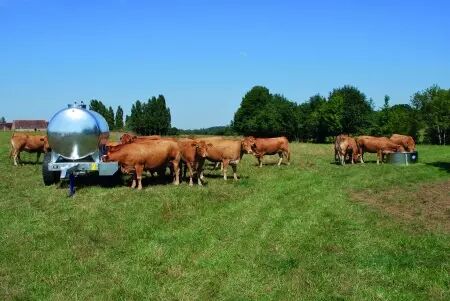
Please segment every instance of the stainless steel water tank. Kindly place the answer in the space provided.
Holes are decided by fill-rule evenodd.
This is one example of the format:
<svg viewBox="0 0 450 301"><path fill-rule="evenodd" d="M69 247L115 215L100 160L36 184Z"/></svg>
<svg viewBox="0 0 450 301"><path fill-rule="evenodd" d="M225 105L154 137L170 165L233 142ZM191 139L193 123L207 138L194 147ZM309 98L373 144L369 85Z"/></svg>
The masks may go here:
<svg viewBox="0 0 450 301"><path fill-rule="evenodd" d="M419 152L416 151L412 152L399 152L391 153L387 154L386 162L391 164L402 165L406 165L413 164L418 162L418 153Z"/></svg>
<svg viewBox="0 0 450 301"><path fill-rule="evenodd" d="M66 159L75 160L81 159L93 154L97 151L102 143L106 143L109 136L109 128L107 122L101 115L96 112L85 109L84 105L79 106L73 105L69 105L69 107L58 112L52 117L48 125L47 132L49 144L53 151L57 153Z"/></svg>

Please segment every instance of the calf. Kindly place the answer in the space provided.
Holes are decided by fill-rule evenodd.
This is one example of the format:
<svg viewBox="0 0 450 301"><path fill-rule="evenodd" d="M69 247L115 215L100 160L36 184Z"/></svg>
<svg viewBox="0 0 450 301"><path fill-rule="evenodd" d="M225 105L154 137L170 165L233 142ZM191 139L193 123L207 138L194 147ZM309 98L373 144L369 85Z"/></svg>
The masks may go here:
<svg viewBox="0 0 450 301"><path fill-rule="evenodd" d="M346 134L341 134L337 136L336 135L334 147L335 153L335 162L338 163L336 162L340 161L340 155L339 157L340 149L341 149L340 146L341 141L346 137L348 137L348 135Z"/></svg>
<svg viewBox="0 0 450 301"><path fill-rule="evenodd" d="M171 162L175 174L173 183L178 186L179 182L179 164L181 156L179 147L177 143L172 141L156 140L139 143L128 143L109 147L108 152L103 158L104 162L113 161L117 161L121 167L122 171L129 173L133 171L135 176L132 183L131 187L135 188L137 183L138 189L142 189L142 174L144 170L155 170Z"/></svg>
<svg viewBox="0 0 450 301"><path fill-rule="evenodd" d="M393 143L392 141L385 137L361 136L357 138L357 143L360 150L361 159L361 163L364 163L363 156L365 152L373 153L377 153L377 165L380 161L383 162L384 154L392 152L403 152L404 150L403 146Z"/></svg>
<svg viewBox="0 0 450 301"><path fill-rule="evenodd" d="M13 157L14 165L18 165L17 161L21 162L20 154L23 150L29 153L37 153L36 164L39 160L41 153L46 153L49 148L48 143L47 136L33 136L31 135L14 133L10 140L11 146L10 157Z"/></svg>
<svg viewBox="0 0 450 301"><path fill-rule="evenodd" d="M416 148L414 140L411 136L402 135L398 134L393 134L389 139L393 142L397 144L402 145L407 152L412 152L416 150Z"/></svg>
<svg viewBox="0 0 450 301"><path fill-rule="evenodd" d="M250 136L244 138L243 144L246 149L250 149L251 153L253 153L258 160L259 167L262 167L262 160L265 155L273 155L278 154L279 156L278 166L280 166L284 156L287 160L289 166L290 162L290 154L289 143L286 137L264 138L255 138Z"/></svg>

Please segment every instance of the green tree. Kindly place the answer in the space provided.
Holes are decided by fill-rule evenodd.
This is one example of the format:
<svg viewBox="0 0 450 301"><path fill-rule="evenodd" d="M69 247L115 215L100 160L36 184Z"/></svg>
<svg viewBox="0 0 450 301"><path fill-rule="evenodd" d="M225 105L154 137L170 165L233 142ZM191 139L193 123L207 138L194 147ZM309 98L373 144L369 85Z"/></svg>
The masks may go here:
<svg viewBox="0 0 450 301"><path fill-rule="evenodd" d="M103 116L108 123L109 126L108 118L108 114L109 114L108 110L104 104L100 101L95 99L92 99L90 102L89 106L89 110L95 111L96 112Z"/></svg>
<svg viewBox="0 0 450 301"><path fill-rule="evenodd" d="M115 129L120 130L122 130L124 127L123 114L123 110L120 105L119 105L116 111L115 120Z"/></svg>
<svg viewBox="0 0 450 301"><path fill-rule="evenodd" d="M412 106L419 111L421 116L422 121L426 126L427 141L433 143L444 145L448 142L447 141L450 129L450 89L448 90L442 89L436 85L434 86L414 94L411 99Z"/></svg>
<svg viewBox="0 0 450 301"><path fill-rule="evenodd" d="M288 100L283 96L278 94L272 95L266 87L258 86L254 86L243 98L241 104L235 114L232 124L234 130L238 133L244 135L251 135L260 137L279 136L285 136L291 139L295 138L297 133L297 123L296 104Z"/></svg>
<svg viewBox="0 0 450 301"><path fill-rule="evenodd" d="M2 116L0 119L0 123L6 123L6 121L5 117Z"/></svg>
<svg viewBox="0 0 450 301"><path fill-rule="evenodd" d="M162 135L167 135L171 127L171 120L170 109L166 105L165 99L163 95L159 95L157 98L153 96L145 103L138 101L132 105L131 114L128 119L127 126L132 130L141 135L151 135L155 134Z"/></svg>
<svg viewBox="0 0 450 301"><path fill-rule="evenodd" d="M341 98L343 108L341 112L342 112L341 124L343 133L355 134L364 133L370 124L369 119L373 110L370 102L366 100L366 96L355 87L347 85L343 87L335 89L330 93L329 100L337 98Z"/></svg>
<svg viewBox="0 0 450 301"><path fill-rule="evenodd" d="M115 129L114 114L113 108L110 105L107 112L107 116L106 120L108 124L110 130L114 130Z"/></svg>

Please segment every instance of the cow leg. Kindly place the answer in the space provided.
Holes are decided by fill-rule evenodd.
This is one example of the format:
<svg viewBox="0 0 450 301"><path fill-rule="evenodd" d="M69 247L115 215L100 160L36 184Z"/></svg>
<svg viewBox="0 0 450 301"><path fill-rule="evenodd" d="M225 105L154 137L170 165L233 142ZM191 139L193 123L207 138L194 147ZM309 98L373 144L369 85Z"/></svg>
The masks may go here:
<svg viewBox="0 0 450 301"><path fill-rule="evenodd" d="M18 154L17 150L14 149L13 153L12 157L13 155L14 165L17 166L18 164L17 162L18 158Z"/></svg>
<svg viewBox="0 0 450 301"><path fill-rule="evenodd" d="M262 157L257 156L259 157L257 157L258 161L258 164L261 169L262 166Z"/></svg>
<svg viewBox="0 0 450 301"><path fill-rule="evenodd" d="M227 159L225 160L223 160L223 170L224 180L227 180L227 169L229 164L229 160Z"/></svg>
<svg viewBox="0 0 450 301"><path fill-rule="evenodd" d="M283 158L283 153L281 152L277 153L279 154L279 158L280 156L277 166L278 164L278 168L280 166Z"/></svg>
<svg viewBox="0 0 450 301"><path fill-rule="evenodd" d="M189 170L189 175L190 179L189 182L189 186L193 186L193 170L192 163L186 163L186 165ZM186 170L186 167L185 168Z"/></svg>
<svg viewBox="0 0 450 301"><path fill-rule="evenodd" d="M381 164L379 163L381 155L381 151L379 149L377 152L377 165Z"/></svg>
<svg viewBox="0 0 450 301"><path fill-rule="evenodd" d="M133 188L133 190L136 186L136 172L133 173L133 178L131 188Z"/></svg>
<svg viewBox="0 0 450 301"><path fill-rule="evenodd" d="M142 180L143 166L136 166L136 177L138 185L137 188L139 190L143 189L142 188Z"/></svg>
<svg viewBox="0 0 450 301"><path fill-rule="evenodd" d="M235 164L231 164L232 167L234 180L238 180L237 173L237 165Z"/></svg>
<svg viewBox="0 0 450 301"><path fill-rule="evenodd" d="M173 184L175 185L179 185L179 162L175 161L172 162L175 175L174 176L174 180Z"/></svg>
<svg viewBox="0 0 450 301"><path fill-rule="evenodd" d="M38 163L40 158L41 153L39 152L37 152L36 163Z"/></svg>

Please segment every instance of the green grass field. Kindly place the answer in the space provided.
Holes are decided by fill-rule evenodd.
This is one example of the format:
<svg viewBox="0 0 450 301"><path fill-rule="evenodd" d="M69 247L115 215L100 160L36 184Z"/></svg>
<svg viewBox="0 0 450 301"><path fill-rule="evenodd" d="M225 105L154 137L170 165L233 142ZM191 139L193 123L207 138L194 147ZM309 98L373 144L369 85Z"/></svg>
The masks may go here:
<svg viewBox="0 0 450 301"><path fill-rule="evenodd" d="M9 133L0 133L0 299L105 300L117 299L134 300L152 299L171 300L450 300L450 147L418 146L420 163L409 167L386 165L377 166L373 155L366 156L368 163L342 166L332 164L333 154L332 145L292 144L292 165L278 168L274 165L278 158L266 156L264 168L256 168L256 159L246 155L238 168L239 181L223 181L219 171L206 171L208 183L205 187L188 187L186 180L178 187L148 182L141 192L124 186L106 188L95 184L78 187L75 198L67 198L67 185L45 187L41 180L41 165L27 164L15 168L9 158ZM32 162L35 155L22 154L22 158Z"/></svg>

